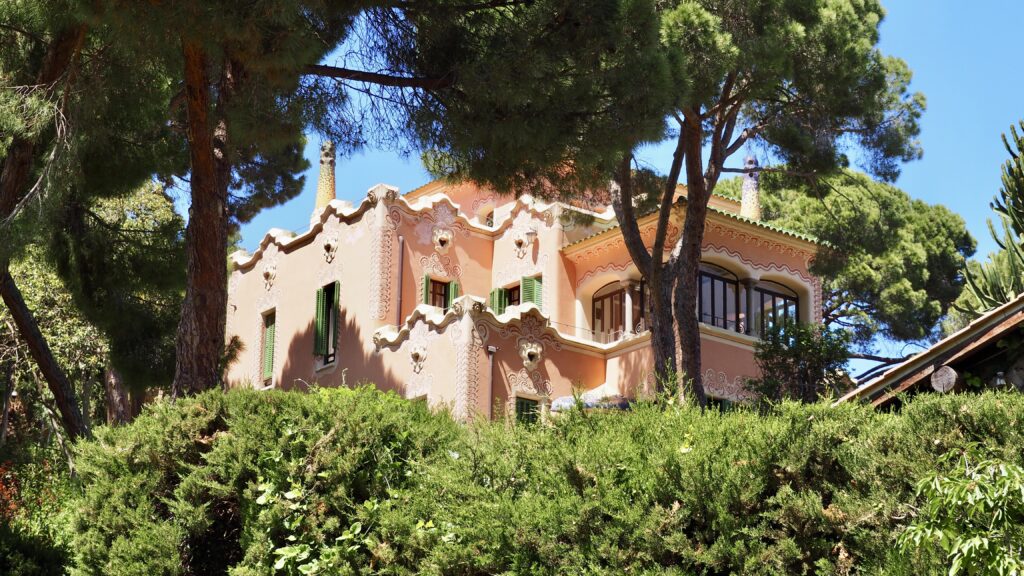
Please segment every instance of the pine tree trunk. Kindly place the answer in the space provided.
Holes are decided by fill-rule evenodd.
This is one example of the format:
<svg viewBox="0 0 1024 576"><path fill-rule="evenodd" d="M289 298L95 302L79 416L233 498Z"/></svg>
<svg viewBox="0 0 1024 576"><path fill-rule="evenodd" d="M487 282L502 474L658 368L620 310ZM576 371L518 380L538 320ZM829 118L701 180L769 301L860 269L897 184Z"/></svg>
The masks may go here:
<svg viewBox="0 0 1024 576"><path fill-rule="evenodd" d="M191 206L186 234L187 284L176 340L176 369L172 387L172 398L206 390L216 385L218 380L218 362L223 347L226 315L226 197L218 182L212 129L210 121L210 103L206 56L198 42L183 40L184 72L187 109L187 132L190 150L191 172Z"/></svg>
<svg viewBox="0 0 1024 576"><path fill-rule="evenodd" d="M664 243L671 214L671 206L683 156L682 149L677 149L662 197L662 205L656 225L655 241L649 252L638 227L638 218L632 205L634 196L631 172L632 155L626 155L617 170L616 181L618 193L612 195L612 203L627 250L648 284L651 297L652 308L649 312L652 351L656 384L659 390L676 378L677 367L676 358L676 342L672 317L672 265L664 260Z"/></svg>
<svg viewBox="0 0 1024 576"><path fill-rule="evenodd" d="M662 269L652 274L648 283L652 301L651 320L651 339L657 384L660 388L677 379L677 343L673 320L672 295L673 277Z"/></svg>
<svg viewBox="0 0 1024 576"><path fill-rule="evenodd" d="M10 275L7 261L0 259L0 295L10 310L21 337L27 344L57 403L68 436L73 439L90 434L79 409L75 393L62 369L57 363L40 331L31 311L27 308L14 280ZM28 191L27 186L36 156L37 143L31 139L15 137L8 146L0 175L0 225L11 216ZM36 79L36 85L41 86L45 96L52 100L60 78L71 71L84 42L87 30L86 25L76 25L60 30L50 44ZM67 85L72 84L69 76Z"/></svg>
<svg viewBox="0 0 1024 576"><path fill-rule="evenodd" d="M60 414L65 429L71 439L90 436L89 430L78 404L74 389L64 373L56 362L31 312L26 306L22 296L8 270L4 268L0 273L0 294L32 356L48 384Z"/></svg>
<svg viewBox="0 0 1024 576"><path fill-rule="evenodd" d="M133 418L132 408L130 396L118 371L112 367L106 370L104 377L104 383L106 403L107 424L112 426L121 425L131 422Z"/></svg>
<svg viewBox="0 0 1024 576"><path fill-rule="evenodd" d="M681 376L685 387L695 401L702 407L706 406L706 398L701 375L701 342L696 305L698 300L699 269L702 255L702 246L709 195L706 190L703 172L701 152L703 137L699 121L682 128L685 132L687 190L686 212L680 241L674 297L675 320L677 324L681 351Z"/></svg>

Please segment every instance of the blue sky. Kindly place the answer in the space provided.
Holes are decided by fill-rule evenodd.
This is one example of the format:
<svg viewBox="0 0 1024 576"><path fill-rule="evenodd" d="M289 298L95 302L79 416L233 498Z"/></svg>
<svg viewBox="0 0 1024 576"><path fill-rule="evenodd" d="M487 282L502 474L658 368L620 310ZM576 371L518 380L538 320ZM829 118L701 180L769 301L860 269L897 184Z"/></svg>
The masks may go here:
<svg viewBox="0 0 1024 576"><path fill-rule="evenodd" d="M999 137L1013 123L1024 117L1024 72L1017 66L1019 23L1024 21L1024 2L985 0L971 3L913 0L889 0L883 3L889 12L882 26L881 47L885 53L906 59L914 73L913 89L925 93L929 106L922 120L923 159L906 165L897 184L915 198L943 204L962 215L979 244L979 256L988 253L995 246L988 237L985 222L990 214L988 203L999 188L999 169L1006 156ZM417 187L430 179L416 156L404 158L395 152L369 149L350 158L339 158L337 168L338 198L358 201L372 185L384 181L405 191ZM286 204L265 211L242 228L243 246L252 250L271 226L299 231L306 228L314 200L319 139L312 135L305 153L313 165L302 194ZM662 171L668 164L671 152L669 145L643 150L641 158Z"/></svg>
<svg viewBox="0 0 1024 576"><path fill-rule="evenodd" d="M890 0L883 2L888 13L881 29L881 49L887 54L904 58L915 75L911 89L925 93L928 104L921 124L924 159L906 164L897 185L916 198L945 205L962 216L978 242L978 256L983 256L995 248L985 225L990 215L989 202L999 189L1000 167L1007 156L999 136L1024 116L1024 72L1018 66L1020 22L1024 22L1024 2L988 0L973 2ZM350 158L337 159L337 197L358 202L372 185L382 181L406 191L427 182L429 178L416 156L404 158L397 153L369 149ZM314 202L320 140L312 135L305 153L313 165L302 194L284 205L265 211L242 228L243 246L252 250L272 226L298 231L306 229ZM668 166L672 147L665 145L642 150L641 159L663 172Z"/></svg>

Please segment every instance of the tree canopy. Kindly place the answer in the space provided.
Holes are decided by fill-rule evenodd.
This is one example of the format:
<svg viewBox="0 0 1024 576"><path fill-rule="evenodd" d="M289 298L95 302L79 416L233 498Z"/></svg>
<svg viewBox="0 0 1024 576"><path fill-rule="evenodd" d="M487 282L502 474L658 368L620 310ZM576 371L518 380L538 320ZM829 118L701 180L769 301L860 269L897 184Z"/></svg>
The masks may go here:
<svg viewBox="0 0 1024 576"><path fill-rule="evenodd" d="M907 342L937 336L940 321L963 290L965 280L960 271L966 259L974 253L975 243L961 217L942 205L933 205L911 198L897 187L874 180L862 173L846 170L808 187L800 180L769 173L760 178L764 221L813 236L824 242L812 266L812 271L823 278L823 322L832 328L850 329L857 343L865 345L876 335ZM739 178L723 181L717 190L720 194L739 198L741 182Z"/></svg>
<svg viewBox="0 0 1024 576"><path fill-rule="evenodd" d="M877 1L817 0L802 2L766 1L679 0L659 3L661 47L669 64L677 145L663 190L658 235L663 235L678 180L682 177L687 187L686 216L677 248L666 265L674 277L674 313L682 355L681 371L691 380L693 396L703 404L703 389L700 380L700 340L696 311L697 281L708 200L723 173L780 170L779 166L730 168L726 161L746 146L762 149L788 172L815 181L850 165L849 150L857 149L867 171L887 181L897 177L900 163L920 157L918 120L924 108L924 96L909 93L910 72L904 61L883 55L878 48L878 29L885 12ZM632 161L628 156L621 164L615 179L621 191L614 205L632 258L646 275L650 257L659 268L663 254L648 252L640 239L633 210ZM656 346L672 345L667 339L656 338Z"/></svg>

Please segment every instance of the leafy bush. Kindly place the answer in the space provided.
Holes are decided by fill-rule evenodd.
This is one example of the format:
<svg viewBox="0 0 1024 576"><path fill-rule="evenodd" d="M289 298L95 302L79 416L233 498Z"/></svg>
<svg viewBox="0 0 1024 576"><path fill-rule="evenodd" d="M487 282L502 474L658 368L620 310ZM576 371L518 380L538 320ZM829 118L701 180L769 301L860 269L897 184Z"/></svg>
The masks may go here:
<svg viewBox="0 0 1024 576"><path fill-rule="evenodd" d="M79 445L77 457L85 495L75 505L74 574L543 574L946 574L946 552L932 544L903 552L895 541L916 516L916 481L945 466L942 455L973 442L983 443L991 455L1020 466L1024 441L1024 396L992 393L975 396L925 396L906 404L901 414L878 413L866 406L782 403L769 413L700 411L689 406L640 404L629 414L569 412L544 425L518 426L481 421L465 428L395 395L365 390L319 390L313 393L253 392L209 393L173 405L157 404L130 426L97 431L97 440Z"/></svg>
<svg viewBox="0 0 1024 576"><path fill-rule="evenodd" d="M55 444L43 447L30 444L17 450L14 445L8 443L0 453L0 574L7 576L60 575L69 558L68 547L71 534L69 528L70 511L68 504L76 496L63 455Z"/></svg>
<svg viewBox="0 0 1024 576"><path fill-rule="evenodd" d="M849 357L850 334L844 330L832 330L820 324L780 322L755 345L755 359L762 378L747 380L746 387L765 400L774 401L789 399L808 403L834 396L843 391L850 384L845 372Z"/></svg>
<svg viewBox="0 0 1024 576"><path fill-rule="evenodd" d="M917 495L924 501L919 516L899 537L900 547L911 550L931 542L942 548L950 560L950 576L961 573L1010 575L1024 573L1024 467L997 459L986 459L975 446L969 444L962 453L950 453L945 460L954 464L952 470L932 473L917 483Z"/></svg>

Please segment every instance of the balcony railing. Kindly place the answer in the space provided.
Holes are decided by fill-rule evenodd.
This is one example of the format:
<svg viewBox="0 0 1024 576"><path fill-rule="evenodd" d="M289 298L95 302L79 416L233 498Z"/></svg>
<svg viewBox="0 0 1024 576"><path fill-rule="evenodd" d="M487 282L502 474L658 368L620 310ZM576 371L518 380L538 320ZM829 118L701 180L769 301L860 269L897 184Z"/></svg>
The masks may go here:
<svg viewBox="0 0 1024 576"><path fill-rule="evenodd" d="M600 344L612 344L647 332L649 328L646 324L645 320L642 319L634 325L632 331L624 328L610 331L597 331L584 327L556 322L551 322L560 332Z"/></svg>

